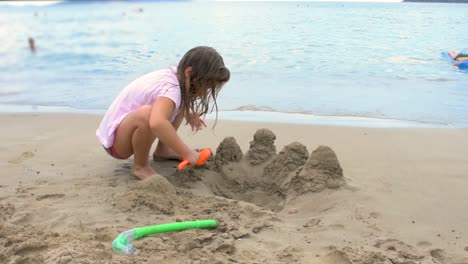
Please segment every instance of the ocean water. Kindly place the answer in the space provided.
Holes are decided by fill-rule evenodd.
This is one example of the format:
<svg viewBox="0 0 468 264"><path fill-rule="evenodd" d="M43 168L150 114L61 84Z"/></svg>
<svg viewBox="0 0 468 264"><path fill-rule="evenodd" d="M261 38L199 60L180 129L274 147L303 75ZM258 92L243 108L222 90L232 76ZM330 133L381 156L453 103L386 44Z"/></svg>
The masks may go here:
<svg viewBox="0 0 468 264"><path fill-rule="evenodd" d="M175 65L186 51L195 46L206 45L216 48L222 55L232 74L231 80L223 89L218 100L221 118L261 121L312 122L350 125L354 124L404 126L420 125L468 127L468 73L460 71L441 58L440 51L468 48L468 5L459 4L410 3L290 2L208 2L172 1L103 2L61 3L42 6L20 6L0 5L0 112L60 112L103 113L122 88L135 78L150 71ZM36 54L29 52L27 39L34 36L37 48Z"/></svg>

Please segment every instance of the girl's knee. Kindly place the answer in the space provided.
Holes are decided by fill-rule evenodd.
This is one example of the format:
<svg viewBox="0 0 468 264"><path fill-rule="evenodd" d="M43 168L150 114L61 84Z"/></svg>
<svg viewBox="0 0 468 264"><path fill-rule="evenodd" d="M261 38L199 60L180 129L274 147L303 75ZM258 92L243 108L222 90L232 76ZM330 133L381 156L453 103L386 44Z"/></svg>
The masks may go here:
<svg viewBox="0 0 468 264"><path fill-rule="evenodd" d="M143 113L144 114L149 116L151 114L152 106L150 105L146 105L142 106L135 111L139 111Z"/></svg>
<svg viewBox="0 0 468 264"><path fill-rule="evenodd" d="M144 105L146 106L143 106L134 111L134 115L137 122L138 122L138 126L142 127L146 127L149 128L149 123L152 107L153 106L148 105Z"/></svg>

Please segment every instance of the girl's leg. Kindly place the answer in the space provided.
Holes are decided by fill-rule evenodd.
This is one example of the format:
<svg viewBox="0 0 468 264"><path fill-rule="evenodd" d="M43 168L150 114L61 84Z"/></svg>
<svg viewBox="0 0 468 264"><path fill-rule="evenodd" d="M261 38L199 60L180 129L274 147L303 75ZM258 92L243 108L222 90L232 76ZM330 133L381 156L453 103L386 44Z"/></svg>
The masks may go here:
<svg viewBox="0 0 468 264"><path fill-rule="evenodd" d="M171 159L178 160L182 160L180 156L174 151L166 145L161 141L158 141L158 144L153 154L153 160L155 161ZM181 124L183 120L183 118L184 114L182 110L176 117L172 123L176 131L177 131Z"/></svg>
<svg viewBox="0 0 468 264"><path fill-rule="evenodd" d="M134 154L134 163L132 171L133 175L141 179L143 179L153 175L156 173L150 165L148 156L152 145L156 137L153 134L149 125L149 120L151 113L152 106L143 106L128 114L116 130L117 136L114 141L114 148L121 158L127 158Z"/></svg>

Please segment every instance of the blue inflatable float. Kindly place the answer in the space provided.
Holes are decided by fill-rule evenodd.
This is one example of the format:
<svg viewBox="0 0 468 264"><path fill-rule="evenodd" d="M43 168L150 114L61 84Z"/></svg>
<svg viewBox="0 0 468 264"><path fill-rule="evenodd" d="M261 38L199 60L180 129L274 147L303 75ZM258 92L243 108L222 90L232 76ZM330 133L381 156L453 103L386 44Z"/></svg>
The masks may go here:
<svg viewBox="0 0 468 264"><path fill-rule="evenodd" d="M453 64L453 63L457 62L455 60L451 58L448 52L449 51L444 51L441 53L443 58L444 58ZM458 67L459 69L464 71L468 71L468 61L465 61L460 63L459 62ZM467 50L463 50L462 53L463 54L467 53L463 51L466 51Z"/></svg>

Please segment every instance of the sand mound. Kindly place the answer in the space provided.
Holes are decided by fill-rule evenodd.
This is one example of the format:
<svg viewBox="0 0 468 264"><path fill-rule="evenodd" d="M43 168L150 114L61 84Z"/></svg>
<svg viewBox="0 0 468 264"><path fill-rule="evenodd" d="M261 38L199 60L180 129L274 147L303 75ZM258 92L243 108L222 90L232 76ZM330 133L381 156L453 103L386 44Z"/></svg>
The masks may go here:
<svg viewBox="0 0 468 264"><path fill-rule="evenodd" d="M173 215L180 202L174 187L167 179L160 175L156 175L137 183L126 192L122 194L117 195L114 206L123 211L139 211L145 208L151 210L152 213L157 213L169 215Z"/></svg>
<svg viewBox="0 0 468 264"><path fill-rule="evenodd" d="M296 171L299 167L303 166L308 158L309 154L305 146L297 142L294 142L284 147L278 155L274 156L268 164L263 171L262 178L266 185L265 187L268 187L273 190L280 190L284 195L287 191L291 178L290 173Z"/></svg>
<svg viewBox="0 0 468 264"><path fill-rule="evenodd" d="M291 187L300 194L308 192L318 192L328 188L334 189L343 185L344 183L343 171L339 163L335 152L330 148L326 146L320 146L314 151L313 151L303 168L297 171L296 175L291 179Z"/></svg>
<svg viewBox="0 0 468 264"><path fill-rule="evenodd" d="M207 170L206 167L188 167L181 171L179 170L175 170L173 174L168 177L168 180L173 184L180 187L189 188L191 183L194 183L202 180L207 171L211 171L212 170Z"/></svg>
<svg viewBox="0 0 468 264"><path fill-rule="evenodd" d="M219 167L226 164L230 162L237 162L241 160L243 156L243 155L242 151L240 147L237 143L234 137L226 137L220 144L216 150L215 161L216 166Z"/></svg>
<svg viewBox="0 0 468 264"><path fill-rule="evenodd" d="M250 143L250 148L247 153L247 157L251 165L256 165L260 164L264 162L276 154L276 147L274 144L274 140L276 139L276 135L272 131L268 129L258 129L254 135L254 139Z"/></svg>

